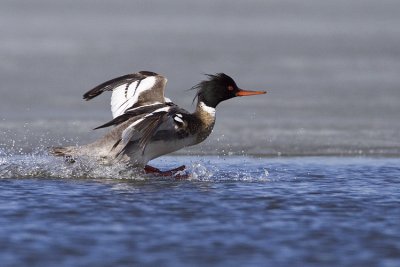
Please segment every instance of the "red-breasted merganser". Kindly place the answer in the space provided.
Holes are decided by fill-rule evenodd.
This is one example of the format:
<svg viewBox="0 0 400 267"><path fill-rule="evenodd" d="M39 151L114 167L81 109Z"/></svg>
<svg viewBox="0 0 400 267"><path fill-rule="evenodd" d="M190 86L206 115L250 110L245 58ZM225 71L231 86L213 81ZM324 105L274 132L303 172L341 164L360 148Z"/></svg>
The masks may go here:
<svg viewBox="0 0 400 267"><path fill-rule="evenodd" d="M168 171L163 172L156 168L146 165L149 161L162 155L176 151L187 146L191 146L199 143L206 139L212 131L215 121L215 108L222 101L238 96L247 96L265 94L265 91L249 91L240 89L232 78L223 73L208 75L208 79L201 82L192 88L197 90L197 104L195 112L190 113L174 104L163 95L167 80L164 76L150 71L141 71L139 72L122 76L103 83L97 86L83 95L84 100L89 100L101 94L105 91L112 91L111 102L112 120L94 129L114 126L114 128L102 138L89 145L64 147L55 147L51 149L51 153L57 156L77 157L82 156L98 158L100 162L108 164L116 162L122 162L135 167L143 168L148 173L157 173L163 175L170 175L185 168L184 166Z"/></svg>

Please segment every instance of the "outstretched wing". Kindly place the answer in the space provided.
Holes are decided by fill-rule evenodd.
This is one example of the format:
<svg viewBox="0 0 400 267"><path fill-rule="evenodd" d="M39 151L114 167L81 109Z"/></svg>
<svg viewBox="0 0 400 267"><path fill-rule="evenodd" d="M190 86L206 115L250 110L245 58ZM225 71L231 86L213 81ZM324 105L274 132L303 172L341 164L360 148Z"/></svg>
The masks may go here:
<svg viewBox="0 0 400 267"><path fill-rule="evenodd" d="M122 147L118 154L123 153L128 146L130 142L137 142L143 154L148 144L152 138L158 139L157 135L163 135L163 140L168 141L168 138L184 138L188 136L192 130L188 128L189 121L195 119L193 116L186 111L175 106L165 106L158 109L135 121L122 132L121 139L113 146L116 147L121 143Z"/></svg>
<svg viewBox="0 0 400 267"><path fill-rule="evenodd" d="M82 95L85 100L89 100L97 96L106 91L112 91L111 104L111 109L114 119L124 114L128 111L139 107L143 107L164 104L170 101L164 97L164 91L167 81L165 77L156 73L148 71L139 71L141 72L126 75L110 80L99 85Z"/></svg>
<svg viewBox="0 0 400 267"><path fill-rule="evenodd" d="M141 107L131 108L125 111L125 113L102 125L95 128L93 129L98 129L108 127L114 125L118 125L132 118L133 117L142 117L158 109L166 106L167 105L173 105L172 103L170 104L158 104L148 105Z"/></svg>

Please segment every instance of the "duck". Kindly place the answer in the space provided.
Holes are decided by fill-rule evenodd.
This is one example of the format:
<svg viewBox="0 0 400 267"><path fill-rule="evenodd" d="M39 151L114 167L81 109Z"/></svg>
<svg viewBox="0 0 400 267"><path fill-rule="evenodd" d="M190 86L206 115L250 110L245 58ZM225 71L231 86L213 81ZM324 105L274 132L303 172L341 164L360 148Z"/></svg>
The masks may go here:
<svg viewBox="0 0 400 267"><path fill-rule="evenodd" d="M73 162L75 158L80 157L95 158L100 164L108 164L121 163L143 170L148 173L164 176L173 175L186 169L184 165L171 170L163 171L155 167L148 165L149 161L163 155L168 154L186 147L198 144L205 140L211 133L215 124L216 116L216 108L219 103L232 98L265 94L265 91L253 91L240 89L232 78L224 73L206 74L207 78L191 88L197 91L193 102L197 99L196 107L194 112L189 112L175 104L168 98L164 94L167 78L157 73L150 71L140 71L112 79L101 84L86 92L83 96L84 100L89 101L107 91L111 91L111 104L112 120L95 128L98 129L112 127L103 137L89 144L78 146L56 147L51 148L51 154L64 157Z"/></svg>

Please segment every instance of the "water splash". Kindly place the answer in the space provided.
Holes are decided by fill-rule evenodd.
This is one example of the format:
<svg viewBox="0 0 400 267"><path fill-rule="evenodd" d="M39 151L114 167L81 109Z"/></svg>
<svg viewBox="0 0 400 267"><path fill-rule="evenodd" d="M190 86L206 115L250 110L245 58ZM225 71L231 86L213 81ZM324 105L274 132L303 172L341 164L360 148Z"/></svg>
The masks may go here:
<svg viewBox="0 0 400 267"><path fill-rule="evenodd" d="M223 157L214 156L210 157L205 157L209 160L197 160L191 163L190 172L190 180L209 181L238 181L251 182L255 181L260 182L265 182L270 181L268 177L269 174L266 168L260 167L261 162L257 160L239 156L233 156Z"/></svg>
<svg viewBox="0 0 400 267"><path fill-rule="evenodd" d="M207 168L206 166L199 162L193 162L191 165L190 169L191 169L190 177L188 177L192 180L210 180L213 176L213 172L211 168Z"/></svg>
<svg viewBox="0 0 400 267"><path fill-rule="evenodd" d="M190 161L187 165L187 169L171 177L158 177L144 174L142 170L130 168L123 164L103 165L92 159L86 158L79 158L73 163L66 162L64 158L48 155L47 148L41 147L33 150L33 152L26 152L16 151L12 149L0 149L0 178L62 178L85 179L128 179L133 180L156 179L171 179L176 180L183 177L191 181L212 181L216 182L225 181L269 181L269 172L262 165L260 161L246 157L231 156L227 157L210 156L196 157L179 156L179 158L171 156L166 156L159 159L155 160L155 166L165 169L174 168L177 161L180 162Z"/></svg>
<svg viewBox="0 0 400 267"><path fill-rule="evenodd" d="M68 178L83 179L87 178L134 179L144 179L140 172L136 169L128 168L121 164L116 164L108 166L100 165L95 161L84 158L77 159L75 163L72 164L67 162L62 158L56 158L52 156L44 154L27 154L23 155L9 155L0 157L0 178Z"/></svg>

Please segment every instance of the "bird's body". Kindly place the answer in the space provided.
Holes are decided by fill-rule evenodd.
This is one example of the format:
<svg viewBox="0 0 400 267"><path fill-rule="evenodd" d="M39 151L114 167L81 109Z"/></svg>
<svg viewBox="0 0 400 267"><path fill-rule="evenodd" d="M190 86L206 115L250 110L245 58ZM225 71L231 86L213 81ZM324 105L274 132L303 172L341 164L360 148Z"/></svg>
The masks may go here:
<svg viewBox="0 0 400 267"><path fill-rule="evenodd" d="M101 84L84 94L84 99L89 100L99 95L105 91L112 91L111 106L113 117L111 121L96 128L102 128L111 126L115 127L102 138L88 145L69 147L57 147L52 149L52 153L58 156L64 156L77 157L81 156L96 158L100 162L108 164L120 162L137 167L145 167L149 161L162 155L176 151L182 148L200 143L209 136L215 123L215 109L219 102L237 96L261 94L266 92L240 90L231 77L224 74L209 75L210 79L202 82L196 86L198 102L195 111L191 113L177 106L164 96L164 89L167 82L166 78L154 72L142 71L116 78Z"/></svg>

